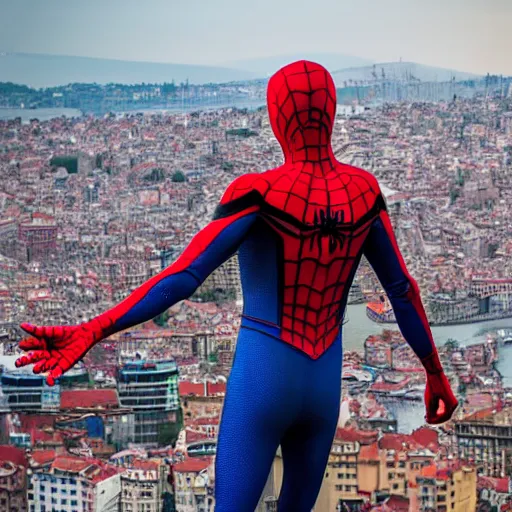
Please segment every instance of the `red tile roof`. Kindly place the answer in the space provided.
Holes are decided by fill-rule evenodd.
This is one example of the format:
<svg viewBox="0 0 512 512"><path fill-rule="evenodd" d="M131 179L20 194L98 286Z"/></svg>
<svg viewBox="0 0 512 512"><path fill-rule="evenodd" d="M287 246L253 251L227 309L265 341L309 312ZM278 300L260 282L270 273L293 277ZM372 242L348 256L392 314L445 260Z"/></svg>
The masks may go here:
<svg viewBox="0 0 512 512"><path fill-rule="evenodd" d="M17 466L21 466L28 467L28 462L26 458L24 450L8 445L0 445L0 462L11 462Z"/></svg>
<svg viewBox="0 0 512 512"><path fill-rule="evenodd" d="M409 499L402 496L393 495L384 502L392 511L397 512L409 512Z"/></svg>
<svg viewBox="0 0 512 512"><path fill-rule="evenodd" d="M86 390L70 390L62 391L61 396L61 409L74 409L79 408L96 409L101 408L105 409L118 408L118 400L117 391L114 389L88 389Z"/></svg>
<svg viewBox="0 0 512 512"><path fill-rule="evenodd" d="M478 477L477 486L477 490L486 489L492 489L499 493L508 494L510 482L508 478L500 478L482 477Z"/></svg>
<svg viewBox="0 0 512 512"><path fill-rule="evenodd" d="M82 471L86 468L91 465L91 462L85 459L74 457L61 456L56 458L52 465L52 468L75 473Z"/></svg>
<svg viewBox="0 0 512 512"><path fill-rule="evenodd" d="M36 450L31 453L32 460L36 465L43 466L52 462L56 458L56 454L55 450Z"/></svg>
<svg viewBox="0 0 512 512"><path fill-rule="evenodd" d="M180 396L194 395L195 396L205 396L204 389L204 383L194 383L187 381L180 381L179 384L179 392Z"/></svg>
<svg viewBox="0 0 512 512"><path fill-rule="evenodd" d="M370 461L379 461L379 450L377 442L370 445L361 446L360 451L358 457L359 460Z"/></svg>
<svg viewBox="0 0 512 512"><path fill-rule="evenodd" d="M362 445L367 445L371 444L377 440L378 436L378 431L368 431L360 430L349 428L337 428L335 439L340 441L351 442L358 442Z"/></svg>
<svg viewBox="0 0 512 512"><path fill-rule="evenodd" d="M403 451L416 446L416 443L412 437L413 436L402 434L395 434L385 433L379 441L380 448L387 450Z"/></svg>
<svg viewBox="0 0 512 512"><path fill-rule="evenodd" d="M178 463L173 466L173 471L182 473L191 472L197 473L204 470L208 468L212 462L212 459L208 457L202 458L190 458Z"/></svg>
<svg viewBox="0 0 512 512"><path fill-rule="evenodd" d="M429 427L421 427L412 432L411 436L415 442L424 447L430 449L435 452L439 449L439 437L437 431Z"/></svg>

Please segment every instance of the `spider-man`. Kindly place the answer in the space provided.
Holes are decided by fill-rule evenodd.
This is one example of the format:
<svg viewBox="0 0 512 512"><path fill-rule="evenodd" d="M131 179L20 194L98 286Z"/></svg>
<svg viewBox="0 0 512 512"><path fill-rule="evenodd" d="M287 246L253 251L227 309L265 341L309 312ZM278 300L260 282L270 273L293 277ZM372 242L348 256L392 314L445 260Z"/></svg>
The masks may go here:
<svg viewBox="0 0 512 512"><path fill-rule="evenodd" d="M277 448L281 446L285 474L277 508L281 511L311 511L317 498L337 424L340 404L342 353L342 321L349 289L363 253L367 257L389 297L402 333L426 369L426 421L435 424L449 420L457 404L438 356L416 283L407 270L396 241L377 180L368 172L336 161L330 143L336 109L335 88L331 75L320 65L301 60L282 68L269 80L267 100L271 125L284 153L284 165L272 170L237 177L225 192L210 224L195 236L179 258L166 269L145 283L118 305L89 322L74 326L38 327L23 323L22 328L32 336L19 343L22 349L31 352L17 361L18 367L35 362L34 373L48 372L47 382L51 385L95 344L115 333L153 318L177 302L190 296L210 273L238 250L244 301L241 327L223 410L216 457L216 510L220 512L254 511L261 494Z"/></svg>

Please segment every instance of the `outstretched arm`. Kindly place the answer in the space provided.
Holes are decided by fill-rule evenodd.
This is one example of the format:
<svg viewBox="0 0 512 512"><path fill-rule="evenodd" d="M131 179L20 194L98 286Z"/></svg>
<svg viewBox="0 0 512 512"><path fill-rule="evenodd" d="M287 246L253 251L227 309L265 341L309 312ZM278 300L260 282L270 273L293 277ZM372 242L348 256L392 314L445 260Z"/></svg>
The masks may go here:
<svg viewBox="0 0 512 512"><path fill-rule="evenodd" d="M17 360L17 367L35 363L34 373L50 371L47 381L50 385L87 353L94 344L113 334L152 319L176 303L190 296L213 271L235 253L257 217L259 208L254 195L247 194L247 200L231 201L234 189L239 189L242 177L234 181L224 194L218 211L222 212L194 237L182 254L174 263L139 287L118 305L88 322L73 326L35 326L25 323L20 326L32 336L20 343L20 349L31 352Z"/></svg>
<svg viewBox="0 0 512 512"><path fill-rule="evenodd" d="M257 216L257 206L253 206L222 219L214 220L196 235L178 259L166 269L143 284L122 302L110 310L90 321L92 325L96 324L103 338L117 332L150 320L176 303L189 297L210 274L236 252L239 246Z"/></svg>
<svg viewBox="0 0 512 512"><path fill-rule="evenodd" d="M432 423L441 423L449 419L458 404L453 394L449 383L444 373L432 335L421 299L420 292L417 284L408 271L398 246L387 211L385 209L380 211L379 216L373 221L364 246L364 254L375 271L391 302L400 331L413 350L421 361L427 374L427 387L425 396L427 409L427 422ZM440 398L443 402L444 410L438 411Z"/></svg>

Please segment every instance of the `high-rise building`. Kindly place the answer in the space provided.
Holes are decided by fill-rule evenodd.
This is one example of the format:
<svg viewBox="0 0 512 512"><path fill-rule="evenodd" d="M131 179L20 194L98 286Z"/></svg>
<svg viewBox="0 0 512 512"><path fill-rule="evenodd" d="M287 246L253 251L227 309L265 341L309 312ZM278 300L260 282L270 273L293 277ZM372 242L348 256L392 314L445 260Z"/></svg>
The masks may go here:
<svg viewBox="0 0 512 512"><path fill-rule="evenodd" d="M139 360L125 363L118 371L118 387L119 403L121 408L131 409L135 414L129 417L134 421L134 428L129 430L133 433L133 439L126 441L147 446L157 446L161 444L167 444L165 431L169 424L177 422L177 413L180 407L178 385L178 369L175 361L171 360L154 361L150 360Z"/></svg>

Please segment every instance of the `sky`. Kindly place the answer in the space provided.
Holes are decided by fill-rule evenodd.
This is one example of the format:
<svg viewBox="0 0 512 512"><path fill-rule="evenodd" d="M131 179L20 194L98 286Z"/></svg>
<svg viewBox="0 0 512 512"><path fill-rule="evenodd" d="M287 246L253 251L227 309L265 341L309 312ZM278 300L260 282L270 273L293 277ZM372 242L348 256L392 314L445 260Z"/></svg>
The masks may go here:
<svg viewBox="0 0 512 512"><path fill-rule="evenodd" d="M120 59L124 60L216 65L232 61L299 53L337 53L366 58L378 62L403 60L469 72L512 75L512 0L156 0L4 0L0 0L0 52L44 53Z"/></svg>

